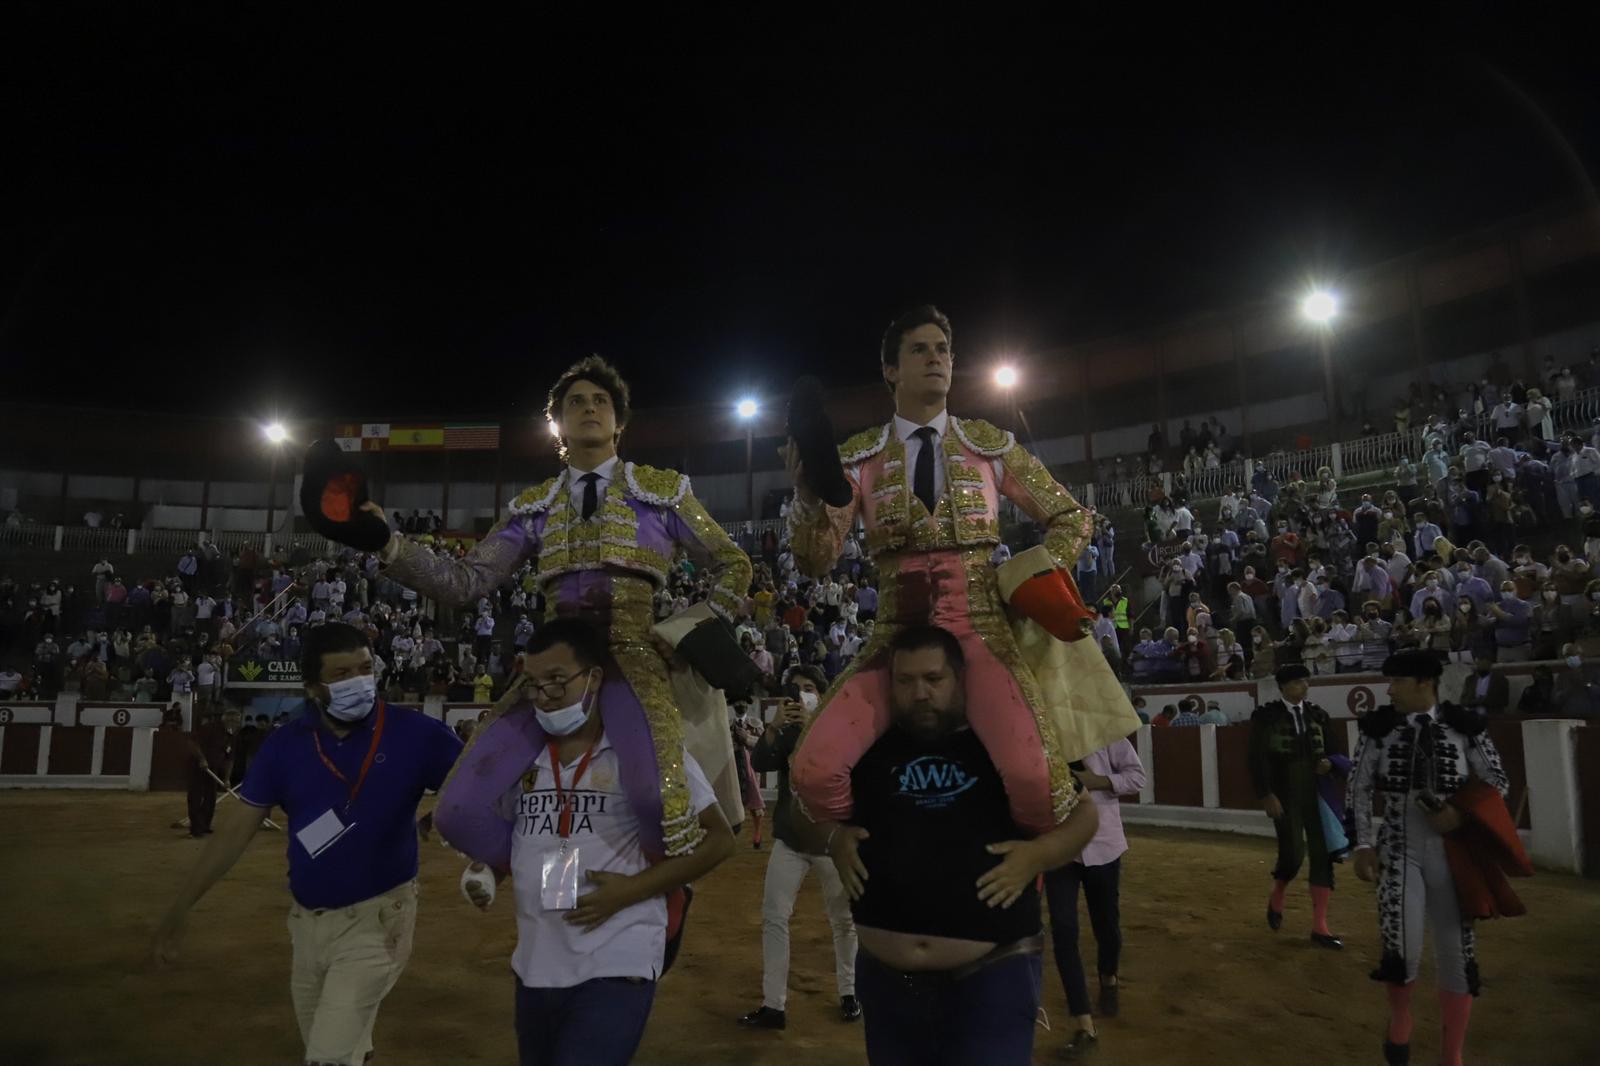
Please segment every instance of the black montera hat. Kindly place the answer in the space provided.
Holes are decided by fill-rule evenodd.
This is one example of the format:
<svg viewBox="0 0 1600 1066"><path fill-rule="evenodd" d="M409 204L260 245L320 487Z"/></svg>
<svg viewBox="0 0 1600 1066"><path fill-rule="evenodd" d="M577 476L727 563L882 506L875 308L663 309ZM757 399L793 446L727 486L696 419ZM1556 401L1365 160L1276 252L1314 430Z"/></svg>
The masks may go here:
<svg viewBox="0 0 1600 1066"><path fill-rule="evenodd" d="M325 439L313 442L306 452L300 498L302 511L312 528L330 539L361 551L378 551L386 545L391 535L387 521L360 509L369 500L365 474L360 463L334 441Z"/></svg>
<svg viewBox="0 0 1600 1066"><path fill-rule="evenodd" d="M812 376L804 376L796 381L789 403L786 428L797 449L807 487L825 502L834 507L844 507L850 503L853 491L843 469L837 448L832 424L825 407L825 394L820 381Z"/></svg>
<svg viewBox="0 0 1600 1066"><path fill-rule="evenodd" d="M1303 665L1296 664L1292 665L1286 665L1277 669L1274 676L1276 682L1280 687L1284 684L1298 680L1304 680L1310 677L1310 671Z"/></svg>
<svg viewBox="0 0 1600 1066"><path fill-rule="evenodd" d="M1389 656L1383 664L1382 674L1387 677L1437 681L1442 675L1442 664L1436 655L1422 650L1411 649L1397 652Z"/></svg>

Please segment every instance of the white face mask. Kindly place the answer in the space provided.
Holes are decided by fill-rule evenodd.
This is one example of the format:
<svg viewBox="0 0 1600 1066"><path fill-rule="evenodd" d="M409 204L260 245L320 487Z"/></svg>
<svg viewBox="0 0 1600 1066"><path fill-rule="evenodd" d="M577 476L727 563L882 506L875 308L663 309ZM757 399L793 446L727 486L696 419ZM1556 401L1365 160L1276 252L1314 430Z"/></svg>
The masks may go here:
<svg viewBox="0 0 1600 1066"><path fill-rule="evenodd" d="M325 709L330 716L342 722L355 722L364 719L372 710L375 704L376 680L372 675L362 675L327 684L329 699Z"/></svg>
<svg viewBox="0 0 1600 1066"><path fill-rule="evenodd" d="M819 703L819 697L817 693L810 691L801 691L799 695L799 702L804 706L807 711L815 711Z"/></svg>
<svg viewBox="0 0 1600 1066"><path fill-rule="evenodd" d="M1581 666L1582 661L1580 656L1568 656L1565 661L1569 667L1576 668L1582 667Z"/></svg>
<svg viewBox="0 0 1600 1066"><path fill-rule="evenodd" d="M585 724L589 715L589 710L586 706L587 696L590 686L590 678L586 678L585 687L577 702L554 711L548 711L535 707L536 719L543 730L548 734L558 736L566 736L575 732Z"/></svg>

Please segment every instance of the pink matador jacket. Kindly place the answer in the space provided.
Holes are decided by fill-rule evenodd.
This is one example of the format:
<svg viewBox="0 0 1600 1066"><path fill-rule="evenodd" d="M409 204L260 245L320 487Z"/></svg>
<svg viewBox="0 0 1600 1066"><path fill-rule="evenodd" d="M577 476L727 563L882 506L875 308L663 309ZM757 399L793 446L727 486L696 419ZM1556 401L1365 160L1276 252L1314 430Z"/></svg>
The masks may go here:
<svg viewBox="0 0 1600 1066"><path fill-rule="evenodd" d="M1093 516L1010 434L985 421L951 418L941 443L945 480L933 515L911 490L904 444L891 424L853 436L839 448L854 495L846 507L794 503L790 516L790 541L799 568L820 577L833 567L859 514L880 576L877 622L867 645L834 684L792 758L791 780L802 807L815 819L847 821L852 811L850 772L890 723L890 678L884 648L903 626L930 622L954 633L965 652L968 719L1002 775L1015 821L1028 831L1044 832L1067 818L1078 800L1068 763L1136 731L1139 723L1121 686L1090 639L1064 644L1031 622L1008 616L990 556L1000 540L999 501L1006 497L1045 529L1044 543L1059 567L1070 568L1092 536Z"/></svg>

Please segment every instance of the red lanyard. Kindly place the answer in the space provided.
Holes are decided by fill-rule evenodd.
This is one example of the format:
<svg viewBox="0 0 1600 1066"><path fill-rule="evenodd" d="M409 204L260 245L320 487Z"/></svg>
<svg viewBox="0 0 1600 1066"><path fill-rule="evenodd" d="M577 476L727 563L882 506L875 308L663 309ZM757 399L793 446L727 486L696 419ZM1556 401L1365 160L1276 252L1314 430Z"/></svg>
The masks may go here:
<svg viewBox="0 0 1600 1066"><path fill-rule="evenodd" d="M556 745L553 741L549 743L549 751L559 812L558 835L565 840L571 833L572 810L566 801L561 781L561 768ZM571 788L575 793L579 783L589 764L598 744L598 738L586 752L579 763L572 782Z"/></svg>
<svg viewBox="0 0 1600 1066"><path fill-rule="evenodd" d="M376 721L369 749L364 759L357 779L353 785L325 754L320 741L319 730L312 733L317 754L327 769L349 789L349 796L344 809L348 812L360 791L375 759L383 733L385 718L385 704L380 699L376 705Z"/></svg>

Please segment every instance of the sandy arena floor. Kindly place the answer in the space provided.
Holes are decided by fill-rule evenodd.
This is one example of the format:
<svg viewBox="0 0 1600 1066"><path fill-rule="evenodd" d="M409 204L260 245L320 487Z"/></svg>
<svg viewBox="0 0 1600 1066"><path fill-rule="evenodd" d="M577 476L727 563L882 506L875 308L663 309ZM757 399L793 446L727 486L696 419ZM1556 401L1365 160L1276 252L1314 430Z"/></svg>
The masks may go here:
<svg viewBox="0 0 1600 1066"><path fill-rule="evenodd" d="M184 813L181 794L0 793L0 905L7 919L0 945L0 1062L9 1066L222 1064L284 1066L298 1062L299 1042L289 1003L284 837L263 832L236 869L194 911L183 960L172 971L152 972L145 965L148 936L199 845L166 826ZM1373 891L1343 874L1332 917L1348 948L1338 956L1314 948L1305 937L1310 907L1302 885L1291 895L1285 929L1273 936L1261 917L1272 851L1268 840L1198 832L1134 830L1123 882L1123 1016L1103 1024L1099 1066L1365 1064L1379 1061L1384 995L1365 975L1377 956ZM638 1062L649 1064L865 1063L861 1028L837 1021L829 933L815 889L803 891L795 920L788 1031L780 1034L741 1031L732 1019L760 1004L760 897L766 855L747 844L700 887L683 956L661 989ZM1600 975L1600 883L1547 874L1519 884L1531 915L1479 927L1485 986L1468 1051L1473 1066L1593 1066L1600 1061L1600 1011L1594 1006L1594 982ZM456 891L460 860L435 843L422 848L423 902L412 961L378 1020L377 1065L514 1062L508 957L515 935L507 898L485 915L467 906ZM1067 1019L1063 993L1047 958L1045 1004L1056 1032L1039 1032L1035 1062L1054 1062ZM1430 990L1421 996L1413 1062L1431 1064L1436 1048L1436 1003Z"/></svg>

